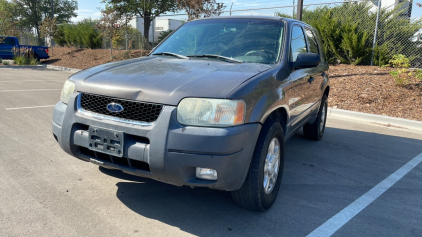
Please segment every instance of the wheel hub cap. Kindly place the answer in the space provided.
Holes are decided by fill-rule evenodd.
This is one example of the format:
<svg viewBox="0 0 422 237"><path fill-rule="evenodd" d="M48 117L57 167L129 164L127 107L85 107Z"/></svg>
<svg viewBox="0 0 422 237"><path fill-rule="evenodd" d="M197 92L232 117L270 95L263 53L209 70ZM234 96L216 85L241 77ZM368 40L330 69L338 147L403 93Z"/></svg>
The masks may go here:
<svg viewBox="0 0 422 237"><path fill-rule="evenodd" d="M278 139L277 138L273 138L270 143L268 149L267 155L265 160L264 171L264 177L263 184L264 190L266 194L270 194L274 188L278 177L280 162L280 144Z"/></svg>

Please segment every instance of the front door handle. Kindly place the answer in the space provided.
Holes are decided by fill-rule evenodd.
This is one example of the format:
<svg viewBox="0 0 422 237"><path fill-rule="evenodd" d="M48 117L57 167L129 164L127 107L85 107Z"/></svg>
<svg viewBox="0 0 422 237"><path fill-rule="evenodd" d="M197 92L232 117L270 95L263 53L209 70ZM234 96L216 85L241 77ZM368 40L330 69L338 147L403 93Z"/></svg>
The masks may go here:
<svg viewBox="0 0 422 237"><path fill-rule="evenodd" d="M309 83L312 83L315 79L312 77L311 76L308 80Z"/></svg>

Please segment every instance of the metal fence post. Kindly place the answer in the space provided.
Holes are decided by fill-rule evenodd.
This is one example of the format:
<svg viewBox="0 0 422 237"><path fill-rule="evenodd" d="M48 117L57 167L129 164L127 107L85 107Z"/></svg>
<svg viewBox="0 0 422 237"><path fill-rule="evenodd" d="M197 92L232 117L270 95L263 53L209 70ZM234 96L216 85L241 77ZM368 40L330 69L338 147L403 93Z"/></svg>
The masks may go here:
<svg viewBox="0 0 422 237"><path fill-rule="evenodd" d="M302 20L303 3L303 0L298 0L297 5L297 14L296 19L300 21Z"/></svg>
<svg viewBox="0 0 422 237"><path fill-rule="evenodd" d="M371 60L371 64L369 65L373 66L375 53L375 50L377 38L378 26L379 22L379 18L381 6L381 0L378 0L378 7L377 11L376 24L375 28L373 44L373 48Z"/></svg>

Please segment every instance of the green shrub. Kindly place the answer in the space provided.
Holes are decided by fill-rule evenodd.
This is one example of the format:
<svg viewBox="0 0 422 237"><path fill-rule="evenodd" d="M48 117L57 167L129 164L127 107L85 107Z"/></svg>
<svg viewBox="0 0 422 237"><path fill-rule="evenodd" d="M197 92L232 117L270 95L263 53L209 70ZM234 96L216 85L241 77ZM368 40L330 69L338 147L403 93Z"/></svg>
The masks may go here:
<svg viewBox="0 0 422 237"><path fill-rule="evenodd" d="M386 44L385 44L381 46L376 45L374 52L374 65L377 66L383 66L389 63L389 62L392 58L390 55L389 51Z"/></svg>
<svg viewBox="0 0 422 237"><path fill-rule="evenodd" d="M30 62L29 58L23 55L18 55L20 56L15 56L14 59L15 64L22 66L23 65L29 65L30 63Z"/></svg>
<svg viewBox="0 0 422 237"><path fill-rule="evenodd" d="M131 59L131 56L129 51L125 51L122 55L122 57L124 60Z"/></svg>
<svg viewBox="0 0 422 237"><path fill-rule="evenodd" d="M303 10L303 21L314 27L320 33L328 63L339 60L343 63L354 64L369 64L371 60L374 34L374 30L377 14L371 10L372 4L369 1L357 3L345 3L332 7L326 6ZM410 59L410 63L416 62L422 54L422 47L418 48L416 44L410 42L409 38L422 27L422 19L419 19L410 21L401 15L405 9L401 5L397 5L393 10L381 9L379 19L379 24L377 36L377 46L374 52L374 64L380 66L386 64L395 54L404 54ZM285 16L281 13L275 13L279 16Z"/></svg>
<svg viewBox="0 0 422 237"><path fill-rule="evenodd" d="M114 37L112 43L114 48L119 49L126 49L126 36L127 38L127 50L134 49L137 47L141 47L139 44L143 37L142 33L138 30L134 28L130 27L124 28L126 27L122 27L117 33Z"/></svg>
<svg viewBox="0 0 422 237"><path fill-rule="evenodd" d="M2 64L6 66L9 65L9 61L4 61L3 59Z"/></svg>
<svg viewBox="0 0 422 237"><path fill-rule="evenodd" d="M39 64L39 61L35 58L31 57L30 59L29 57L29 64L33 66L35 66Z"/></svg>
<svg viewBox="0 0 422 237"><path fill-rule="evenodd" d="M61 46L73 47L96 48L102 48L103 41L99 31L95 27L95 22L90 19L86 19L76 24L70 24L64 23L66 24L59 25L57 32L53 38L56 43Z"/></svg>
<svg viewBox="0 0 422 237"><path fill-rule="evenodd" d="M347 63L357 65L361 63L365 58L370 55L371 50L367 46L368 37L368 33L364 31L357 31L357 24L353 25L350 23L345 23L342 28L342 35L343 39L340 45L343 53Z"/></svg>
<svg viewBox="0 0 422 237"><path fill-rule="evenodd" d="M2 58L0 56L0 63L2 63Z"/></svg>
<svg viewBox="0 0 422 237"><path fill-rule="evenodd" d="M89 19L90 20L85 20L79 23L77 27L80 35L80 42L83 47L90 48L101 48L102 46L102 38L99 31L95 29L95 23L93 22Z"/></svg>
<svg viewBox="0 0 422 237"><path fill-rule="evenodd" d="M399 55L394 55L390 62L389 66L391 66L395 69L390 72L391 77L392 75L396 84L397 85L402 86L407 84L410 80L413 72L409 72L408 68L410 67L410 59L405 56L401 54L397 54Z"/></svg>

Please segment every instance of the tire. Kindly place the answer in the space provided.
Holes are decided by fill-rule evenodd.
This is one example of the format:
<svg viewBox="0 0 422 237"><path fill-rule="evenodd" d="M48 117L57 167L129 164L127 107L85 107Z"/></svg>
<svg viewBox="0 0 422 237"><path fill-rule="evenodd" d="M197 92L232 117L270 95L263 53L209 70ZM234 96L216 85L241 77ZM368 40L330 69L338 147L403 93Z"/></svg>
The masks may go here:
<svg viewBox="0 0 422 237"><path fill-rule="evenodd" d="M241 188L232 192L232 197L235 203L250 210L259 211L265 211L270 208L276 199L280 186L282 177L284 162L284 133L281 124L277 122L268 121L270 122L266 123L260 133L258 141L256 145L251 164L245 181ZM267 179L265 183L266 173L264 169L267 163L266 161L270 146L273 141L275 146L278 140L278 153L279 157L278 164L276 161L277 155L269 156L273 162L268 164L273 166L273 172L277 166L278 166L277 175L274 175L275 179ZM267 174L271 174L271 171L267 169ZM269 184L266 189L263 184Z"/></svg>
<svg viewBox="0 0 422 237"><path fill-rule="evenodd" d="M318 113L317 118L314 123L310 124L307 124L303 126L303 130L305 138L312 140L316 140L316 141L320 140L323 136L324 135L326 122L328 105L327 97L328 96L324 95L321 101L321 105Z"/></svg>
<svg viewBox="0 0 422 237"><path fill-rule="evenodd" d="M40 60L39 55L35 53L34 55L34 59L38 62L40 62Z"/></svg>

